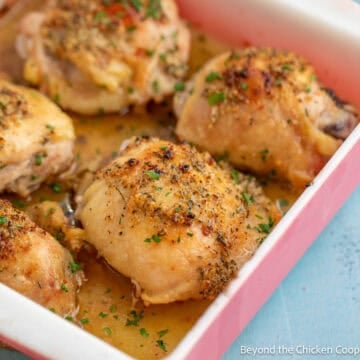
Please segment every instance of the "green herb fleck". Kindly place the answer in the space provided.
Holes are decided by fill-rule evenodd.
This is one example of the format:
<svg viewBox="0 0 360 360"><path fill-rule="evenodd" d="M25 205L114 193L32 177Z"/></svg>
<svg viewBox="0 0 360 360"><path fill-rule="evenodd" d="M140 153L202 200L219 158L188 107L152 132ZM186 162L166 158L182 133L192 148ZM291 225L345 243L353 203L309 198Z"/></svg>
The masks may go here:
<svg viewBox="0 0 360 360"><path fill-rule="evenodd" d="M249 205L254 202L254 198L253 195L250 194L245 192L242 192L241 194L246 204Z"/></svg>
<svg viewBox="0 0 360 360"><path fill-rule="evenodd" d="M65 291L63 292L68 292L69 291L68 287L64 284L62 284L60 288L61 288L61 290Z"/></svg>
<svg viewBox="0 0 360 360"><path fill-rule="evenodd" d="M88 318L84 318L80 320L80 323L84 325L84 324L88 324L89 323L89 319Z"/></svg>
<svg viewBox="0 0 360 360"><path fill-rule="evenodd" d="M260 151L260 153L262 161L264 161L264 163L267 159L268 153L269 155L269 151L268 149L264 149Z"/></svg>
<svg viewBox="0 0 360 360"><path fill-rule="evenodd" d="M35 165L38 166L42 165L43 159L43 155L39 154L36 154L35 157Z"/></svg>
<svg viewBox="0 0 360 360"><path fill-rule="evenodd" d="M54 102L59 103L61 99L60 94L58 93L56 93L53 98Z"/></svg>
<svg viewBox="0 0 360 360"><path fill-rule="evenodd" d="M62 192L62 188L61 184L57 183L53 183L49 185L51 186L50 187L54 193L60 193Z"/></svg>
<svg viewBox="0 0 360 360"><path fill-rule="evenodd" d="M6 216L0 216L0 225L2 225L6 224L8 220Z"/></svg>
<svg viewBox="0 0 360 360"><path fill-rule="evenodd" d="M111 313L115 313L117 310L117 306L113 304L112 304L109 309L109 310Z"/></svg>
<svg viewBox="0 0 360 360"><path fill-rule="evenodd" d="M102 318L105 318L109 315L107 313L101 312L97 315Z"/></svg>
<svg viewBox="0 0 360 360"><path fill-rule="evenodd" d="M135 9L137 12L141 11L141 9L143 5L141 1L142 0L130 0L130 1L132 5Z"/></svg>
<svg viewBox="0 0 360 360"><path fill-rule="evenodd" d="M76 273L78 271L82 269L82 268L81 264L74 262L69 262L69 267L72 273Z"/></svg>
<svg viewBox="0 0 360 360"><path fill-rule="evenodd" d="M182 82L177 82L174 86L174 90L178 92L184 91L185 89L185 84Z"/></svg>
<svg viewBox="0 0 360 360"><path fill-rule="evenodd" d="M128 317L125 325L128 326L138 326L140 321L143 319L143 312L138 313L134 310L132 310L128 315Z"/></svg>
<svg viewBox="0 0 360 360"><path fill-rule="evenodd" d="M234 169L231 171L231 175L235 183L238 184L240 183L239 174L240 173L236 170Z"/></svg>
<svg viewBox="0 0 360 360"><path fill-rule="evenodd" d="M241 85L241 89L245 91L247 90L248 86L246 82L242 82Z"/></svg>
<svg viewBox="0 0 360 360"><path fill-rule="evenodd" d="M257 228L257 230L261 233L269 234L272 227L273 227L274 223L273 219L270 217L268 217L268 222L266 223L260 223Z"/></svg>
<svg viewBox="0 0 360 360"><path fill-rule="evenodd" d="M154 180L159 180L160 176L160 174L154 171L147 171L146 174L147 175Z"/></svg>
<svg viewBox="0 0 360 360"><path fill-rule="evenodd" d="M152 237L148 238L147 238L143 241L149 243L153 241L153 242L158 243L162 240L161 239L158 235L152 235Z"/></svg>
<svg viewBox="0 0 360 360"><path fill-rule="evenodd" d="M146 330L145 328L141 328L139 331L142 337L146 337L145 338L149 336L149 334Z"/></svg>
<svg viewBox="0 0 360 360"><path fill-rule="evenodd" d="M156 80L155 79L152 83L152 87L155 93L158 93L159 91L159 82Z"/></svg>
<svg viewBox="0 0 360 360"><path fill-rule="evenodd" d="M222 102L226 99L226 96L224 92L216 92L211 94L210 94L208 98L208 102L210 105L214 105L218 104Z"/></svg>
<svg viewBox="0 0 360 360"><path fill-rule="evenodd" d="M108 327L104 327L106 328L103 328L104 333L108 336L110 336L112 334L112 330Z"/></svg>
<svg viewBox="0 0 360 360"><path fill-rule="evenodd" d="M163 340L157 340L156 343L159 348L165 352L167 352L166 346Z"/></svg>
<svg viewBox="0 0 360 360"><path fill-rule="evenodd" d="M152 18L156 20L159 20L162 14L162 9L160 0L150 0L148 7L146 11L146 18Z"/></svg>
<svg viewBox="0 0 360 360"><path fill-rule="evenodd" d="M222 76L218 73L213 71L211 72L207 75L205 81L206 79L206 82L210 83L216 80L221 80L222 78Z"/></svg>
<svg viewBox="0 0 360 360"><path fill-rule="evenodd" d="M159 336L161 338L166 335L169 331L168 329L163 329L165 330L162 330L157 333Z"/></svg>
<svg viewBox="0 0 360 360"><path fill-rule="evenodd" d="M287 64L287 63L283 65L282 68L284 70L292 71L293 69L290 64Z"/></svg>

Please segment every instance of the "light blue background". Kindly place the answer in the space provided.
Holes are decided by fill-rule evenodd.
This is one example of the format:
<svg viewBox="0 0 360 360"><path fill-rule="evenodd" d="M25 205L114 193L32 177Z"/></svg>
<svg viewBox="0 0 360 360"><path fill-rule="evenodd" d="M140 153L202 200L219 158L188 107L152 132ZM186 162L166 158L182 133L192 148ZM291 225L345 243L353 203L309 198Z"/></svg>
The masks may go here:
<svg viewBox="0 0 360 360"><path fill-rule="evenodd" d="M293 359L314 360L339 358L343 360L352 359L360 359L360 354L356 357L349 355L279 355L251 355L241 354L241 347L256 348L286 346L321 346L332 347L335 353L336 346L360 347L360 187L358 187L346 203L295 267L230 348L224 355L222 360ZM0 360L25 360L29 358L20 354L0 349Z"/></svg>

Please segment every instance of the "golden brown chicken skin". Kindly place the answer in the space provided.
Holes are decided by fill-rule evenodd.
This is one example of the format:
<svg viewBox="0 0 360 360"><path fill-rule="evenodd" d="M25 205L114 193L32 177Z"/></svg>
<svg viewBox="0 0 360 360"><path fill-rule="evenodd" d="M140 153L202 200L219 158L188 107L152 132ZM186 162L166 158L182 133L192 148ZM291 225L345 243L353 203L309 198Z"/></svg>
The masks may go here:
<svg viewBox="0 0 360 360"><path fill-rule="evenodd" d="M23 21L17 47L21 55L27 59L24 71L25 79L39 87L64 108L86 114L120 111L132 104L144 104L151 99L159 101L174 91L175 84L185 75L189 53L190 38L189 32L179 18L176 5L173 0L106 1L94 0L55 0L43 12L30 14Z"/></svg>
<svg viewBox="0 0 360 360"><path fill-rule="evenodd" d="M247 48L236 52L225 53L209 61L194 77L188 84L185 92L176 95L174 105L178 120L176 132L180 138L197 145L216 156L226 155L232 163L242 169L249 170L257 174L270 175L289 180L296 186L302 187L310 182L336 150L358 122L355 111L335 97L333 93L323 88L321 84L316 78L314 70L310 64L300 57L290 52L268 49Z"/></svg>
<svg viewBox="0 0 360 360"><path fill-rule="evenodd" d="M9 201L0 200L0 282L10 287L40 304L54 311L61 316L73 315L77 312L76 292L81 281L81 272L75 271L74 262L69 252L64 248L50 235L35 224L22 212L13 208Z"/></svg>
<svg viewBox="0 0 360 360"><path fill-rule="evenodd" d="M178 145L157 139L137 138L131 140L119 158L97 173L96 179L85 192L79 213L79 217L85 229L87 241L91 243L113 268L132 279L138 294L146 304L157 304L190 299L213 298L222 291L230 279L236 276L238 270L251 256L270 231L278 217L278 212L264 194L254 179L229 169L222 169L208 153L201 153L188 145Z"/></svg>
<svg viewBox="0 0 360 360"><path fill-rule="evenodd" d="M49 100L35 90L15 85L0 79L0 192L6 191L16 193L22 196L26 196L39 187L42 182L52 175L60 173L70 165L73 158L73 148L75 136L71 119Z"/></svg>

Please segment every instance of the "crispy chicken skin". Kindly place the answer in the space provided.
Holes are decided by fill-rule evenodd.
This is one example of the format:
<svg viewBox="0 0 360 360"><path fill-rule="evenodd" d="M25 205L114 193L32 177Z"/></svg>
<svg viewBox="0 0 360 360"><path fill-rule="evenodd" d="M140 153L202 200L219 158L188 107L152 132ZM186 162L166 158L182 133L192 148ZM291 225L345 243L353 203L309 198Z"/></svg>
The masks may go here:
<svg viewBox="0 0 360 360"><path fill-rule="evenodd" d="M135 138L130 141L122 154L109 165L98 172L95 180L85 192L79 215L85 230L87 239L114 269L131 278L137 290L137 295L147 304L158 304L190 299L212 298L222 291L230 279L234 277L243 263L249 259L268 233L278 218L278 212L264 194L254 179L229 169L222 169L208 153L201 153L188 145L178 145L157 139Z"/></svg>
<svg viewBox="0 0 360 360"><path fill-rule="evenodd" d="M30 14L23 21L17 47L21 55L27 59L24 71L25 79L40 88L64 108L85 114L93 114L119 111L133 104L144 104L151 99L159 101L173 92L176 82L185 75L189 53L190 39L189 32L179 18L174 0L109 1L91 0L58 0L52 1L44 12Z"/></svg>
<svg viewBox="0 0 360 360"><path fill-rule="evenodd" d="M5 191L17 193L22 196L27 196L41 184L48 176L56 174L67 168L73 159L73 147L75 136L71 119L46 98L35 90L13 85L0 79L0 192Z"/></svg>
<svg viewBox="0 0 360 360"><path fill-rule="evenodd" d="M27 215L16 209L6 200L0 200L0 282L10 287L62 316L76 313L77 308L76 299L76 292L81 281L81 273L72 273L70 265L73 261L69 252L64 248L50 235L30 220Z"/></svg>
<svg viewBox="0 0 360 360"><path fill-rule="evenodd" d="M302 58L290 52L264 48L247 48L237 52L225 53L214 58L203 67L187 85L187 90L175 96L174 106L178 119L176 133L182 139L197 145L215 156L227 155L230 162L242 169L249 170L257 174L272 175L288 180L298 187L302 187L311 181L359 121L352 108L341 101L317 81L313 68Z"/></svg>

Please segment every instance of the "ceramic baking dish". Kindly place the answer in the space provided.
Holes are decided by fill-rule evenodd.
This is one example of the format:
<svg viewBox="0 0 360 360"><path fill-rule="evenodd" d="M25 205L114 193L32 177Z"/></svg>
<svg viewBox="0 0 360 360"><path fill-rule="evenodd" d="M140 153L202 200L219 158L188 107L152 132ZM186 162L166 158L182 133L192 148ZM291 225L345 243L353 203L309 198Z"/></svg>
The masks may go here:
<svg viewBox="0 0 360 360"><path fill-rule="evenodd" d="M360 185L360 126L358 126L273 231L254 256L240 271L238 276L230 285L211 305L174 351L169 355L168 359L218 359L259 309L292 267L314 240L356 186ZM227 0L220 3L216 0L180 0L179 5L183 16L208 32L234 45L253 45L279 47L296 51L309 59L314 65L322 81L333 89L342 97L350 101L360 108L360 93L357 89L360 83L360 7L349 0L288 1L284 0ZM58 317L47 310L0 284L0 340L37 359L130 359L127 355Z"/></svg>

